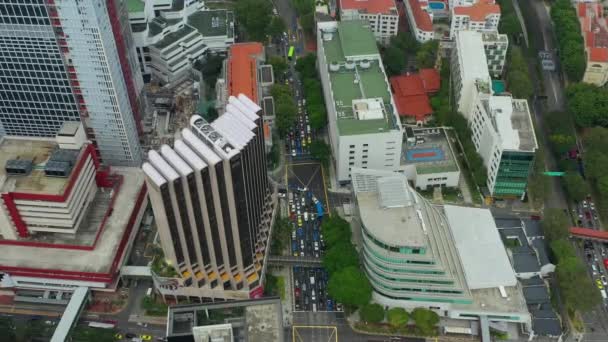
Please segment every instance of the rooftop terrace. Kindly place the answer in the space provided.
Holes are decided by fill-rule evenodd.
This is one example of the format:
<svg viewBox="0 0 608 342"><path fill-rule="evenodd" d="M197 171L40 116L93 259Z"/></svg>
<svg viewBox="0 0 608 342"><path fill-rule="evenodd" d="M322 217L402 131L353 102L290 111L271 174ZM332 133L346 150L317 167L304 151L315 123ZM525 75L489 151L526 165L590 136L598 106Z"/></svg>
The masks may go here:
<svg viewBox="0 0 608 342"><path fill-rule="evenodd" d="M459 170L457 163L456 164L454 153L445 131L441 129L433 130L420 129L414 130L410 129L406 129L407 138L412 138L417 142L409 143L404 141L403 148L403 153L401 157L401 164L415 164L417 174L427 174L445 172L455 172ZM408 135L413 133L413 137Z"/></svg>
<svg viewBox="0 0 608 342"><path fill-rule="evenodd" d="M69 181L69 177L49 177L45 175L44 166L54 150L58 147L55 140L41 140L23 139L5 138L0 141L0 192L21 192L38 194L59 195L63 194ZM33 169L29 175L18 175L12 176L6 174L5 166L7 161L15 159L26 160L33 160Z"/></svg>
<svg viewBox="0 0 608 342"><path fill-rule="evenodd" d="M233 30L234 16L233 12L221 9L217 10L212 10L198 11L189 16L187 20L188 24L195 28L197 30L205 37L221 36L226 35L230 38L233 36Z"/></svg>
<svg viewBox="0 0 608 342"><path fill-rule="evenodd" d="M143 12L145 8L145 3L141 0L127 0L126 3L127 8L128 12L132 13Z"/></svg>
<svg viewBox="0 0 608 342"><path fill-rule="evenodd" d="M391 95L386 77L380 63L380 58L375 39L367 24L361 21L346 21L337 24L338 30L332 34L331 39L323 40L323 48L327 62L330 67L329 73L334 103L338 117L338 130L341 135L370 134L393 129L397 121L391 101ZM352 101L359 99L372 99L377 98L382 100L384 113L383 118L379 119L360 120L355 118Z"/></svg>
<svg viewBox="0 0 608 342"><path fill-rule="evenodd" d="M512 150L533 152L538 147L527 101L522 99L513 99L509 96L491 96L487 103L494 119L492 122L496 131L500 134L503 149Z"/></svg>

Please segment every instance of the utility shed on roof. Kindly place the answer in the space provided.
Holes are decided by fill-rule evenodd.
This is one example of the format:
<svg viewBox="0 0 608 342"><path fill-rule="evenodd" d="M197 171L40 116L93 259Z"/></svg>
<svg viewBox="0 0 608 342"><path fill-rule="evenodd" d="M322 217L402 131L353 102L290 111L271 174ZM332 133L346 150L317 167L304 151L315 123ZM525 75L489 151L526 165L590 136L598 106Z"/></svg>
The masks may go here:
<svg viewBox="0 0 608 342"><path fill-rule="evenodd" d="M478 289L516 286L517 281L495 223L490 211L485 209L445 205L444 211L448 220L465 273L466 280L470 290Z"/></svg>

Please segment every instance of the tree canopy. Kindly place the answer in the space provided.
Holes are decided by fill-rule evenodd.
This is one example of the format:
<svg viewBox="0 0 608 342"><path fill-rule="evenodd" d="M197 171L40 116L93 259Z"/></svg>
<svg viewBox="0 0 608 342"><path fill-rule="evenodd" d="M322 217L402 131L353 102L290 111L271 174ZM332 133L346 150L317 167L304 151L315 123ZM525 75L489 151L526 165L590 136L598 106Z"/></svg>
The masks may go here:
<svg viewBox="0 0 608 342"><path fill-rule="evenodd" d="M576 257L567 257L560 260L556 268L557 279L561 289L560 293L566 304L570 308L574 310L579 310L584 312L589 311L602 301L600 295L588 274L584 265L580 259Z"/></svg>
<svg viewBox="0 0 608 342"><path fill-rule="evenodd" d="M435 66L435 64L437 57L437 53L439 45L439 41L434 39L424 43L420 45L416 53L416 64L419 69L427 68L431 68Z"/></svg>
<svg viewBox="0 0 608 342"><path fill-rule="evenodd" d="M255 41L264 42L269 31L269 26L272 20L272 4L270 1L262 0L240 0L236 2L235 9L238 23L243 26L249 39Z"/></svg>
<svg viewBox="0 0 608 342"><path fill-rule="evenodd" d="M324 166L328 166L331 156L331 149L329 145L322 140L316 140L312 142L310 148L310 152L313 157L321 162Z"/></svg>
<svg viewBox="0 0 608 342"><path fill-rule="evenodd" d="M568 111L572 114L576 124L581 127L588 127L599 126L608 127L608 101L605 100L608 98L608 90L602 87L598 87L594 85L585 83L571 84L566 90L567 102Z"/></svg>
<svg viewBox="0 0 608 342"><path fill-rule="evenodd" d="M316 69L316 55L311 53L299 59L295 69L300 73L300 75L303 81L304 93L306 100L306 109L310 119L310 124L313 129L320 129L326 126L327 120L327 114L323 94L323 90L321 82L319 81Z"/></svg>
<svg viewBox="0 0 608 342"><path fill-rule="evenodd" d="M321 228L324 235L325 243L328 249L329 249L341 242L350 242L351 237L351 233L350 224L346 221L337 215L331 215L331 217L324 218Z"/></svg>
<svg viewBox="0 0 608 342"><path fill-rule="evenodd" d="M281 84L274 84L271 89L271 94L274 98L276 110L276 125L280 135L282 136L286 135L290 128L294 125L296 118L297 108L295 104L291 89L289 86Z"/></svg>
<svg viewBox="0 0 608 342"><path fill-rule="evenodd" d="M284 21L281 17L277 16L272 16L272 18L269 23L267 27L267 34L275 38L282 37L284 31L285 33L286 30L286 25Z"/></svg>
<svg viewBox="0 0 608 342"><path fill-rule="evenodd" d="M273 72L275 80L282 80L285 72L288 68L288 65L284 58L280 56L271 56L268 60L268 64L272 65L273 69Z"/></svg>
<svg viewBox="0 0 608 342"><path fill-rule="evenodd" d="M590 194L591 190L589 185L582 177L578 172L569 171L564 175L563 180L566 190L571 199L578 201L580 201L584 199Z"/></svg>
<svg viewBox="0 0 608 342"><path fill-rule="evenodd" d="M423 308L416 308L412 311L411 316L415 323L417 328L425 335L431 335L434 333L435 327L439 322L439 318L438 314L431 310Z"/></svg>
<svg viewBox="0 0 608 342"><path fill-rule="evenodd" d="M355 266L350 266L335 273L330 277L327 288L329 295L337 301L346 305L354 306L358 307L369 303L372 293L372 287L364 273Z"/></svg>
<svg viewBox="0 0 608 342"><path fill-rule="evenodd" d="M549 241L553 241L561 239L566 239L569 235L569 219L562 209L554 208L550 208L545 210L543 219L541 223L544 235Z"/></svg>
<svg viewBox="0 0 608 342"><path fill-rule="evenodd" d="M365 322L372 323L378 323L384 320L385 314L385 309L380 305L375 303L371 303L365 305L360 308L359 313L361 320Z"/></svg>
<svg viewBox="0 0 608 342"><path fill-rule="evenodd" d="M352 244L348 241L344 241L337 244L328 249L322 259L323 265L329 274L332 274L344 268L351 266L359 266L359 256L357 251Z"/></svg>
<svg viewBox="0 0 608 342"><path fill-rule="evenodd" d="M586 66L586 62L583 43L583 39L581 33L579 21L574 8L569 0L555 0L551 7L551 16L554 26L559 49L559 56L563 69L570 80L576 82L582 79Z"/></svg>
<svg viewBox="0 0 608 342"><path fill-rule="evenodd" d="M387 315L388 322L394 327L402 327L406 325L408 323L409 319L409 315L408 313L405 309L396 307L398 308L392 308L388 310Z"/></svg>
<svg viewBox="0 0 608 342"><path fill-rule="evenodd" d="M529 76L528 68L520 48L513 45L510 50L507 76L508 84L508 88L515 98L522 98L526 99L531 98L534 93L534 88Z"/></svg>

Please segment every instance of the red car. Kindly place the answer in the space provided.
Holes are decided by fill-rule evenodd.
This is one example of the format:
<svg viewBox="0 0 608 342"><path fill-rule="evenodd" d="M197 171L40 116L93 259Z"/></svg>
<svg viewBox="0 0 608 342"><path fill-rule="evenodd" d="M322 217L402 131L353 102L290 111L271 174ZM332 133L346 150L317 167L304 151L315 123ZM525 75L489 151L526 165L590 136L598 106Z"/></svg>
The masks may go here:
<svg viewBox="0 0 608 342"><path fill-rule="evenodd" d="M300 288L295 288L295 296L298 297L300 296L301 292Z"/></svg>
<svg viewBox="0 0 608 342"><path fill-rule="evenodd" d="M607 269L608 267L608 258L604 259L603 260L604 265Z"/></svg>

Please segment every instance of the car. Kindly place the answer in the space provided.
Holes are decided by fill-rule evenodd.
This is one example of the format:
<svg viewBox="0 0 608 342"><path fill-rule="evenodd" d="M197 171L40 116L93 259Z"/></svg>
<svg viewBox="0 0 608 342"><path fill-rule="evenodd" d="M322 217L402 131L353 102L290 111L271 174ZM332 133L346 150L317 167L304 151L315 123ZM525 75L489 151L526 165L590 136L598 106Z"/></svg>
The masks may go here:
<svg viewBox="0 0 608 342"><path fill-rule="evenodd" d="M306 145L307 140L305 139L303 139L302 142L302 146L305 147Z"/></svg>
<svg viewBox="0 0 608 342"><path fill-rule="evenodd" d="M292 152L291 154L294 158L296 155L296 149L292 149Z"/></svg>
<svg viewBox="0 0 608 342"><path fill-rule="evenodd" d="M136 334L132 333L126 333L125 336L127 338L135 338L136 336Z"/></svg>
<svg viewBox="0 0 608 342"><path fill-rule="evenodd" d="M301 295L301 291L299 287L298 289L297 286L294 290L294 293L296 297L299 297Z"/></svg>
<svg viewBox="0 0 608 342"><path fill-rule="evenodd" d="M608 281L606 277L607 276L601 275L600 278L601 281L604 286L608 286Z"/></svg>
<svg viewBox="0 0 608 342"><path fill-rule="evenodd" d="M343 308L341 303L337 303L337 311L343 311Z"/></svg>
<svg viewBox="0 0 608 342"><path fill-rule="evenodd" d="M585 211L585 217L589 220L591 220L591 213L589 211Z"/></svg>
<svg viewBox="0 0 608 342"><path fill-rule="evenodd" d="M299 254L297 251L293 253L294 258L295 257L299 256Z"/></svg>
<svg viewBox="0 0 608 342"><path fill-rule="evenodd" d="M588 202L585 200L583 200L582 205L583 203L583 208L587 208L588 206Z"/></svg>
<svg viewBox="0 0 608 342"><path fill-rule="evenodd" d="M140 335L140 338L145 341L149 341L152 340L152 336L150 335L149 335L144 334Z"/></svg>
<svg viewBox="0 0 608 342"><path fill-rule="evenodd" d="M312 140L310 136L308 136L307 141L308 139L308 144L311 144Z"/></svg>
<svg viewBox="0 0 608 342"><path fill-rule="evenodd" d="M601 280L600 279L596 279L596 284L598 288L598 289L602 290L604 287Z"/></svg>
<svg viewBox="0 0 608 342"><path fill-rule="evenodd" d="M302 227L303 224L302 219L302 218L298 216L298 226L301 227Z"/></svg>

